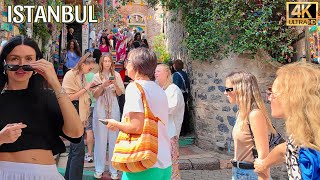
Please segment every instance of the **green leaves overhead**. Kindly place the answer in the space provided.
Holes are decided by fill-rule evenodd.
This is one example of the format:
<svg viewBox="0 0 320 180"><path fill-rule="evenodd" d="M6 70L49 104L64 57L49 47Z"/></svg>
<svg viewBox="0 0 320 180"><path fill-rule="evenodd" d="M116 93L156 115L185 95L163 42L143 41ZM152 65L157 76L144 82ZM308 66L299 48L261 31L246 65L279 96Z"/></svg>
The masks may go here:
<svg viewBox="0 0 320 180"><path fill-rule="evenodd" d="M182 19L188 33L185 42L191 56L191 58L201 60L208 60L218 53L222 53L226 55L231 51L237 53L241 53L249 51L255 53L259 49L263 49L269 52L274 61L284 62L293 53L292 42L296 41L297 35L294 27L289 27L285 25L285 15L286 0L264 0L260 1L254 0L148 0L149 5L154 7L159 3L167 10L175 11L182 10ZM175 21L176 17L170 20ZM127 2L129 0L122 0Z"/></svg>

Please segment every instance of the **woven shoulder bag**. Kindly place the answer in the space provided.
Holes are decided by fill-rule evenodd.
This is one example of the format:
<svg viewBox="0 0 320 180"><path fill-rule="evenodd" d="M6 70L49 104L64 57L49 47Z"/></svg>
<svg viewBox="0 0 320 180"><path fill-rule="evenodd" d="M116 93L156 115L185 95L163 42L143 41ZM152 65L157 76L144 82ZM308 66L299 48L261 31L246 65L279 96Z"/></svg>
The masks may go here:
<svg viewBox="0 0 320 180"><path fill-rule="evenodd" d="M141 134L128 134L120 131L116 142L112 159L112 165L115 169L126 172L140 172L152 167L157 161L158 147L158 122L161 121L159 118L154 116L149 107L146 98L144 90L140 84L136 83L136 85L141 93L144 110L144 124L143 129ZM129 118L125 116L124 122L130 122Z"/></svg>

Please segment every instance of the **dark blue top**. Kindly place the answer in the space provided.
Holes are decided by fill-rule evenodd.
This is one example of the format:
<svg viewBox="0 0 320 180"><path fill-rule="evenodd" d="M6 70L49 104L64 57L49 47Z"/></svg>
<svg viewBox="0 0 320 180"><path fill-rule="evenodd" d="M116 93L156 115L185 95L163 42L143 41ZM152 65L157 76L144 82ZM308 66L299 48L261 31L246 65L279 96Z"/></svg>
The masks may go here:
<svg viewBox="0 0 320 180"><path fill-rule="evenodd" d="M184 71L178 71L174 73L173 74L173 83L177 85L181 90L183 92L189 92L190 94L190 84L189 79L187 75ZM183 77L185 81L185 86L182 78ZM182 77L178 74L179 72L182 76Z"/></svg>

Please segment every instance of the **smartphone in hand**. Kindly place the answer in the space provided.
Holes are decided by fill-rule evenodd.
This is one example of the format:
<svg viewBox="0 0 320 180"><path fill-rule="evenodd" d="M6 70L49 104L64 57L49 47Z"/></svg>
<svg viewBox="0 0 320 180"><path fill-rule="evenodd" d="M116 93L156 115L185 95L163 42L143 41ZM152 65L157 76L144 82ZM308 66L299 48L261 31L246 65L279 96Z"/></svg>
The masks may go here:
<svg viewBox="0 0 320 180"><path fill-rule="evenodd" d="M103 84L101 83L94 85L89 88L94 88Z"/></svg>
<svg viewBox="0 0 320 180"><path fill-rule="evenodd" d="M109 123L105 120L107 119L98 119L99 121L105 125L107 125Z"/></svg>
<svg viewBox="0 0 320 180"><path fill-rule="evenodd" d="M109 79L110 80L114 80L116 78L114 76L110 76Z"/></svg>

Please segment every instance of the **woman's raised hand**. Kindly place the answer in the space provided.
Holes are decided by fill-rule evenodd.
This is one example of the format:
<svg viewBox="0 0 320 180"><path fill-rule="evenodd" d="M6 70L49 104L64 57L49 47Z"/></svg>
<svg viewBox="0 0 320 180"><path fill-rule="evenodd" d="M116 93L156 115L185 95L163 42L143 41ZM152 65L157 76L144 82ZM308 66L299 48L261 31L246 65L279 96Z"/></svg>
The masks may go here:
<svg viewBox="0 0 320 180"><path fill-rule="evenodd" d="M52 63L44 59L40 59L40 60L33 62L30 63L30 67L31 65L35 70L38 73L44 77L51 86L55 85L56 83L60 83L58 79Z"/></svg>

